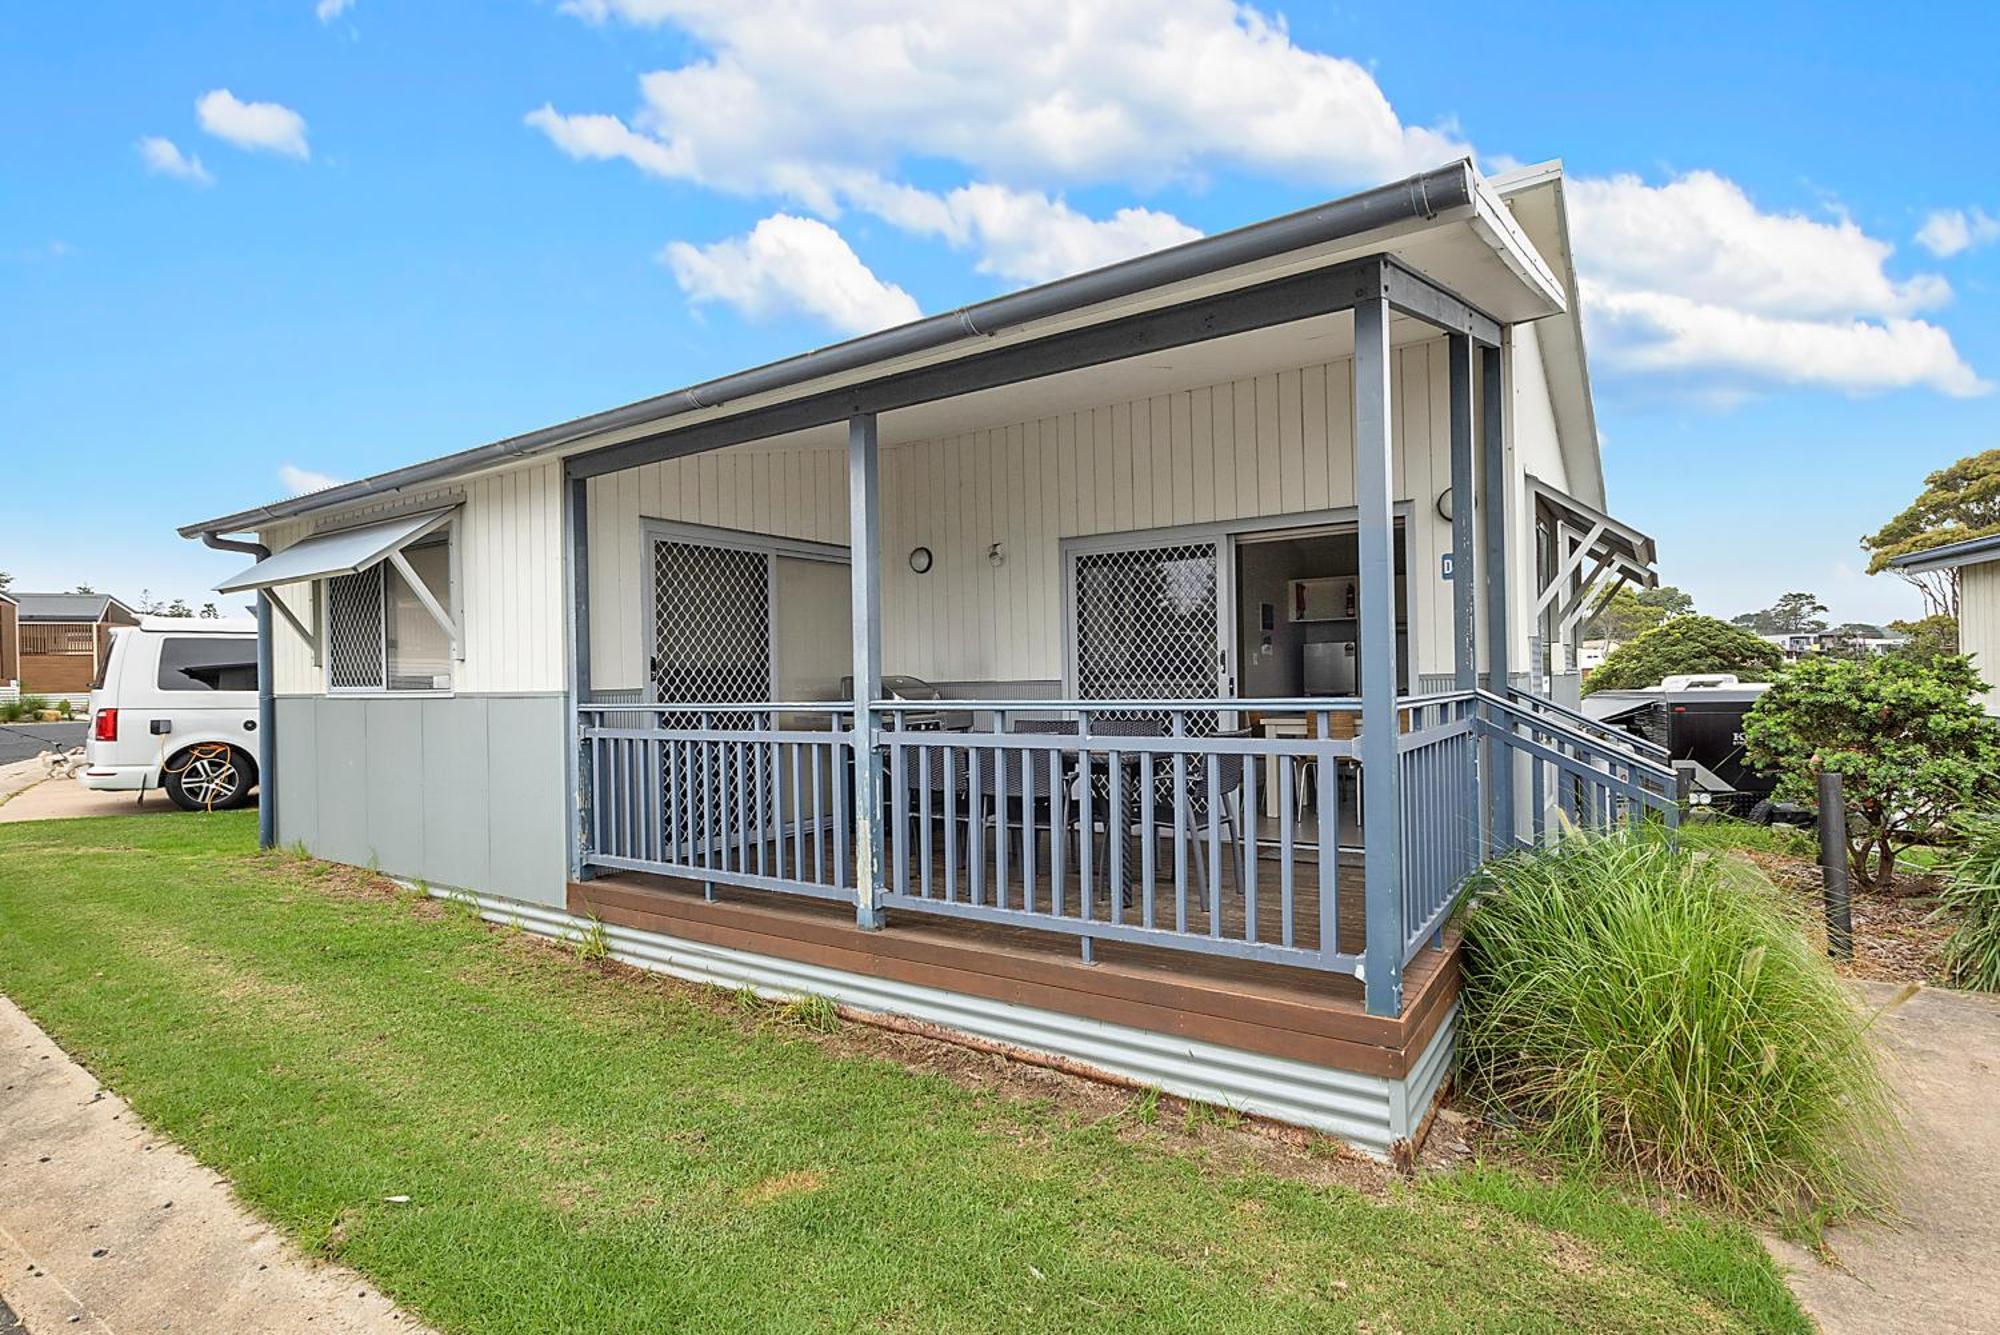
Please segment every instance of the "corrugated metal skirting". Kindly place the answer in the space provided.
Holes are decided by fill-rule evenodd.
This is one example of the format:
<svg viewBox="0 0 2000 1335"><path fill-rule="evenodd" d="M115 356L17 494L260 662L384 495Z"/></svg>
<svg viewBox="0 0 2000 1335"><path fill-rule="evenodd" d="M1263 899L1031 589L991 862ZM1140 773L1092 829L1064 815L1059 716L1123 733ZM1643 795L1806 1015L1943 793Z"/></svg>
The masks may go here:
<svg viewBox="0 0 2000 1335"><path fill-rule="evenodd" d="M697 981L785 999L817 994L858 1010L916 1020L1029 1052L1059 1056L1184 1097L1331 1133L1375 1156L1387 1158L1397 1142L1414 1135L1452 1063L1457 1012L1454 1005L1408 1077L1392 1080L1302 1063L1163 1034L734 950L606 924L603 930L611 956L625 963ZM562 939L577 939L591 924L552 907L475 895L484 919ZM457 893L433 888L440 898Z"/></svg>

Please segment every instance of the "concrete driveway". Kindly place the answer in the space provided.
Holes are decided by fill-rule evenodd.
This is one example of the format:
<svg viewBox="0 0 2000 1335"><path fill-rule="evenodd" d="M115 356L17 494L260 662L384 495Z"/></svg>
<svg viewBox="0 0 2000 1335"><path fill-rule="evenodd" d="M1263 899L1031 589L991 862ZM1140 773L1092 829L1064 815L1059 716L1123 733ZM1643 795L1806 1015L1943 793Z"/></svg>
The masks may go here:
<svg viewBox="0 0 2000 1335"><path fill-rule="evenodd" d="M1801 1305L1832 1335L1848 1332L1991 1332L2000 1327L2000 1282L1995 1279L1995 1258L2000 1256L2000 1064L2000 997L1928 988L1876 1021L1875 1033L1907 1105L1905 1119L1911 1142L1895 1226L1867 1225L1834 1229L1828 1239L1837 1264L1829 1266L1797 1246L1771 1244ZM1880 1008L1900 989L1893 983L1863 983L1868 1004Z"/></svg>
<svg viewBox="0 0 2000 1335"><path fill-rule="evenodd" d="M85 742L88 729L87 722L65 723L28 723L0 724L0 766L23 760L31 760L50 749L66 751Z"/></svg>

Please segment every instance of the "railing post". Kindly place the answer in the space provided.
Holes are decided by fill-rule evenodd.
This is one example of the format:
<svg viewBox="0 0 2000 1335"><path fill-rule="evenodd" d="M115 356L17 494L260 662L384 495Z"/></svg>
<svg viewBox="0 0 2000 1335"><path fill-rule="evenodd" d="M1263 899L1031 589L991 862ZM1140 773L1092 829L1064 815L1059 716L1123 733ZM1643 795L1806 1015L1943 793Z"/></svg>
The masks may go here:
<svg viewBox="0 0 2000 1335"><path fill-rule="evenodd" d="M1358 519L1362 789L1364 796L1364 889L1366 905L1365 991L1367 1010L1374 1015L1399 1016L1402 1008L1402 970L1405 927L1403 905L1393 508L1394 504L1391 411L1392 396L1388 303L1379 295L1359 300L1354 307L1354 436Z"/></svg>
<svg viewBox="0 0 2000 1335"><path fill-rule="evenodd" d="M850 418L848 467L854 715L852 731L855 819L855 883L857 923L863 928L876 929L885 923L881 902L884 884L881 764L875 744L873 703L881 692L881 641L879 575L879 460L877 420L873 413L860 413Z"/></svg>

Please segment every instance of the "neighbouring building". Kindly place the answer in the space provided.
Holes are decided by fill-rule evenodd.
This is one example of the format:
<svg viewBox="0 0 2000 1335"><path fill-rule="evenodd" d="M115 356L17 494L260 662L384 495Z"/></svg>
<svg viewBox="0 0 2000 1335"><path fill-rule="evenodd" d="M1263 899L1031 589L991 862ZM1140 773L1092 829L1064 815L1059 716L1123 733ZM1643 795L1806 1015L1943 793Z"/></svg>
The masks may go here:
<svg viewBox="0 0 2000 1335"><path fill-rule="evenodd" d="M181 529L257 558L219 589L260 592L274 722L265 735L266 838L478 896L492 918L559 935L601 922L614 955L691 978L835 1000L1333 1132L1380 1155L1420 1138L1452 1063L1459 985L1452 910L1466 877L1493 853L1674 805L1665 752L1564 707L1578 624L1614 581L1653 585L1653 542L1608 511L1559 163L1488 179L1462 160L1371 191L544 429Z"/></svg>
<svg viewBox="0 0 2000 1335"><path fill-rule="evenodd" d="M1956 570L1959 582L1958 651L1971 657L1982 678L1993 686L1982 698L1988 713L2000 715L2000 534L1956 543L1893 559L1891 566L1912 574Z"/></svg>
<svg viewBox="0 0 2000 1335"><path fill-rule="evenodd" d="M17 620L19 690L24 694L79 694L90 690L108 648L113 628L138 624L138 615L122 601L109 595L15 591L9 595Z"/></svg>
<svg viewBox="0 0 2000 1335"><path fill-rule="evenodd" d="M18 605L10 594L0 589L0 692L11 693L18 690L20 670L19 660Z"/></svg>

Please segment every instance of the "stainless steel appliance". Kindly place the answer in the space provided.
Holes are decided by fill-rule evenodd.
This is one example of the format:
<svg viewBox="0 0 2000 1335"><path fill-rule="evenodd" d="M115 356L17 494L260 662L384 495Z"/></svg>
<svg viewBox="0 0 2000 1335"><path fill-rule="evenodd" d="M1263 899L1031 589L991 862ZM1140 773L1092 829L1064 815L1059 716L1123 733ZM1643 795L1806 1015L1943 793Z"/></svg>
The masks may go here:
<svg viewBox="0 0 2000 1335"><path fill-rule="evenodd" d="M1303 646L1303 687L1306 695L1346 697L1357 695L1358 689L1357 642L1350 640L1335 641L1309 642Z"/></svg>

